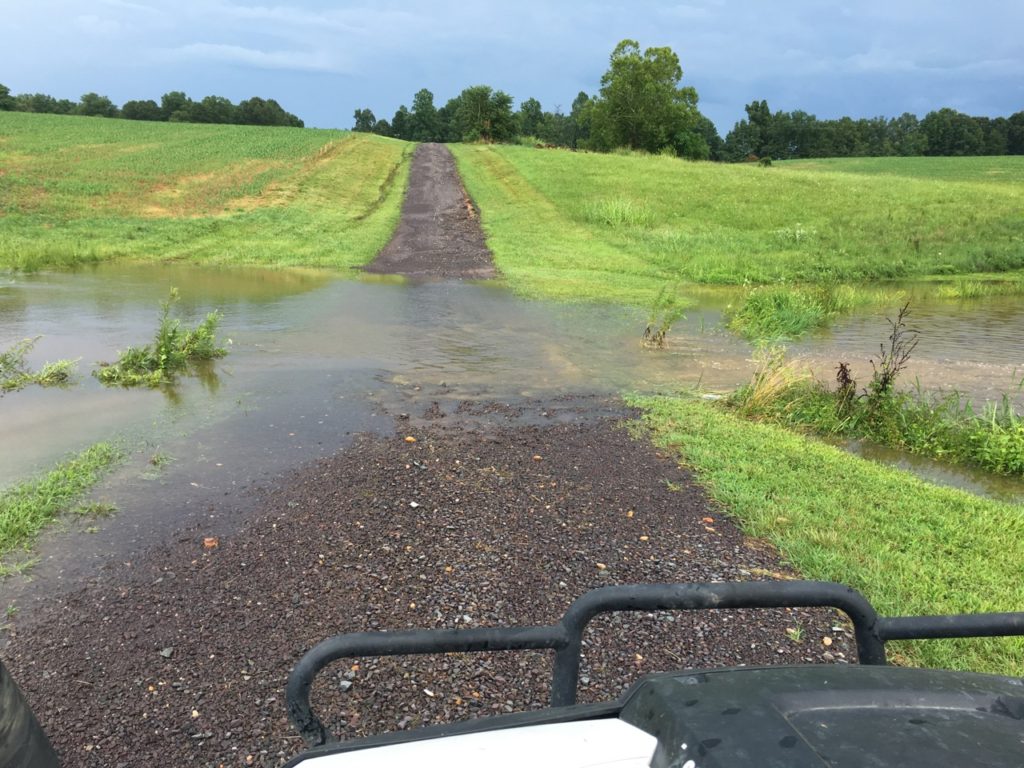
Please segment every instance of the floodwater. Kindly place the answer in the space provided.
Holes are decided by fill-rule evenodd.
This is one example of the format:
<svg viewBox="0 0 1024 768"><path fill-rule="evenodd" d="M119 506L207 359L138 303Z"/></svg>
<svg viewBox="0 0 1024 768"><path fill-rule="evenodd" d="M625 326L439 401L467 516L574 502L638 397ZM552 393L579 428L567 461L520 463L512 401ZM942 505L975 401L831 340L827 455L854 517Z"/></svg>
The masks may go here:
<svg viewBox="0 0 1024 768"><path fill-rule="evenodd" d="M494 285L445 282L415 284L392 278L342 280L327 272L114 264L68 273L0 277L0 350L23 338L41 336L29 360L35 366L56 358L80 358L78 384L65 390L31 388L0 398L0 487L48 467L68 453L116 436L132 438L157 465L168 459L177 472L168 474L193 488L222 488L226 476L249 483L338 449L356 432L391 429L395 413L421 411L435 399L530 400L577 392L667 392L699 386L711 391L731 389L747 380L753 367L751 347L722 329L722 312L736 292L703 290L695 295L697 304L673 330L666 350L643 349L639 340L647 318L642 310L595 305L569 305L523 300ZM974 302L916 302L912 322L922 336L904 381L932 390L960 389L979 402L1012 391L1018 403L1024 366L1024 308L1015 297ZM155 328L160 304L172 286L179 288L181 320L191 326L215 308L225 315L218 336L230 340L229 355L198 378L184 378L171 390L105 389L89 373L99 361L111 361L124 347L148 342ZM845 319L831 330L791 346L821 377L831 377L838 360L847 361L863 382L870 378L870 362L890 331L885 312L870 311ZM932 462L926 472L932 479L1007 498L1024 499L1024 483L976 479L969 470L946 470Z"/></svg>

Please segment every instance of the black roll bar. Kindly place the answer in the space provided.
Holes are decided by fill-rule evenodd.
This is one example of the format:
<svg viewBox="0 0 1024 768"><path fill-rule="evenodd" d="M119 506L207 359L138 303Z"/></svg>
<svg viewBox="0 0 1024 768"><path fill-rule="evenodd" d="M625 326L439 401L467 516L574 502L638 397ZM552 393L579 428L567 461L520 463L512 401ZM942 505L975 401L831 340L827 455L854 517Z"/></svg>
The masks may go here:
<svg viewBox="0 0 1024 768"><path fill-rule="evenodd" d="M309 695L315 676L326 666L340 658L443 653L522 650L555 650L551 690L551 706L575 705L578 684L583 631L597 614L624 611L818 607L831 607L842 611L852 620L859 664L885 665L887 640L1024 635L1024 613L1001 613L949 616L881 618L863 596L851 588L830 582L798 581L693 584L661 584L611 586L592 590L575 600L558 623L549 626L367 632L338 635L323 640L306 653L291 672L286 689L286 704L291 721L308 746L318 746L334 740L312 708Z"/></svg>

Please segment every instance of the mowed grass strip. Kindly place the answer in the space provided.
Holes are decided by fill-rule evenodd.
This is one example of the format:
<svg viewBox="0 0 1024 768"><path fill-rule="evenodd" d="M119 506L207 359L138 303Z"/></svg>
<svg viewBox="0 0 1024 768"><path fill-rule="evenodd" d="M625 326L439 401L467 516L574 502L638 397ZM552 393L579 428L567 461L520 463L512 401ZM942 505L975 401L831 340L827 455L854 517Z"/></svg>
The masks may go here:
<svg viewBox="0 0 1024 768"><path fill-rule="evenodd" d="M1021 507L983 499L961 491L930 485L907 473L876 464L771 425L750 423L690 397L637 397L633 403L643 408L658 444L677 453L681 462L694 470L699 481L749 535L770 541L803 577L844 583L862 592L884 616L1024 610L1024 585L1019 577L1024 557L1024 511ZM908 642L889 644L899 660L909 664L1017 675L1024 674L1024 638Z"/></svg>
<svg viewBox="0 0 1024 768"><path fill-rule="evenodd" d="M523 293L595 299L652 298L666 281L729 284L789 282L856 282L1024 269L1024 190L993 176L994 169L1017 178L1024 175L1024 157L1001 158L998 170L988 158L961 158L955 175L944 161L930 174L926 157L911 176L845 171L840 160L812 168L694 163L658 156L577 153L512 146L454 145L454 151L469 192L480 206L488 241L503 272Z"/></svg>
<svg viewBox="0 0 1024 768"><path fill-rule="evenodd" d="M339 131L241 126L170 124L0 112L0 268L32 269L124 257L143 259L185 259L201 262L344 267L369 262L390 236L398 218L412 146L403 142Z"/></svg>
<svg viewBox="0 0 1024 768"><path fill-rule="evenodd" d="M0 492L0 558L15 549L29 547L42 529L58 515L71 509L74 503L92 487L122 456L121 450L109 443L97 443L58 465L42 476L18 484Z"/></svg>

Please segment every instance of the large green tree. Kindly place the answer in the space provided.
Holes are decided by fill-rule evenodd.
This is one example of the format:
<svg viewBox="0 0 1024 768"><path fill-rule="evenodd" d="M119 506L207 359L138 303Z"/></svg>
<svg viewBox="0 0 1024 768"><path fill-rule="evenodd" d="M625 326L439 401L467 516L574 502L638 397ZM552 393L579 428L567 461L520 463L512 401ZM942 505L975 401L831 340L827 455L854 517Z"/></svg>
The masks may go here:
<svg viewBox="0 0 1024 768"><path fill-rule="evenodd" d="M10 92L9 88L1 83L0 85L0 111L12 111L15 107L15 101Z"/></svg>
<svg viewBox="0 0 1024 768"><path fill-rule="evenodd" d="M679 87L683 72L677 55L668 47L653 47L642 51L635 40L626 39L620 42L611 54L609 68L602 78L599 99L594 103L591 129L594 148L609 149L621 146L653 152L672 146L677 135L690 129L696 123L698 95L693 87Z"/></svg>
<svg viewBox="0 0 1024 768"><path fill-rule="evenodd" d="M121 113L122 117L129 120L160 121L163 119L160 107L154 100L131 100L122 104Z"/></svg>
<svg viewBox="0 0 1024 768"><path fill-rule="evenodd" d="M544 117L541 103L536 99L531 97L522 102L516 116L518 123L518 131L521 135L526 136L539 137L542 132Z"/></svg>
<svg viewBox="0 0 1024 768"><path fill-rule="evenodd" d="M91 92L83 95L80 100L76 112L80 115L88 116L115 117L118 115L118 107L107 97Z"/></svg>
<svg viewBox="0 0 1024 768"><path fill-rule="evenodd" d="M503 91L494 91L487 85L478 85L464 89L459 96L454 118L457 133L461 141L503 142L511 140L515 134L515 122L512 110L512 97Z"/></svg>
<svg viewBox="0 0 1024 768"><path fill-rule="evenodd" d="M361 109L356 109L354 113L354 124L353 131L358 132L372 132L377 122L375 115L368 107Z"/></svg>
<svg viewBox="0 0 1024 768"><path fill-rule="evenodd" d="M438 111L433 102L434 97L431 91L423 87L414 96L410 118L410 132L412 141L425 142L441 141L440 132L440 122L438 116Z"/></svg>

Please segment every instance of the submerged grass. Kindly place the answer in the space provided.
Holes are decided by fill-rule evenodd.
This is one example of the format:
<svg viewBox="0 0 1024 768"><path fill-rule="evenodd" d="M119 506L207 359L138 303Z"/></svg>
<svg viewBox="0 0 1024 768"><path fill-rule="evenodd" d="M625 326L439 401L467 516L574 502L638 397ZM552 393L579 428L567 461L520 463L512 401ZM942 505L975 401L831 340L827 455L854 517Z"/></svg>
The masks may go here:
<svg viewBox="0 0 1024 768"><path fill-rule="evenodd" d="M0 112L0 168L0 268L23 270L70 267L122 257L147 260L178 259L203 263L343 267L369 262L390 237L398 218L413 145L395 140L340 131L242 126L156 123Z"/></svg>
<svg viewBox="0 0 1024 768"><path fill-rule="evenodd" d="M1024 559L1024 516L1018 506L983 499L961 491L933 486L901 471L880 466L774 425L753 423L696 399L675 397L637 397L632 402L641 407L659 445L677 452L681 462L692 468L713 499L724 507L749 535L769 540L804 577L845 583L862 592L885 615L917 615L1024 609L1024 585L1014 577ZM1024 638L955 640L889 644L909 664L1017 675L1024 675Z"/></svg>
<svg viewBox="0 0 1024 768"><path fill-rule="evenodd" d="M111 443L97 443L57 466L41 477L18 484L0 493L0 558L16 549L30 547L43 527L60 514L73 508L75 504L122 456L121 451Z"/></svg>
<svg viewBox="0 0 1024 768"><path fill-rule="evenodd" d="M717 284L840 284L1024 269L1024 220L1020 218L1018 188L993 176L989 158L958 158L956 174L944 172L888 175L845 170L842 162L813 166L762 167L689 162L658 156L606 155L539 150L514 146L452 145L468 190L480 207L483 224L500 269L515 289L529 295L625 301L646 306L665 282L682 281ZM999 158L999 167L1015 178L1024 176L1024 158ZM924 158L917 168L926 170L931 160L948 169L947 158Z"/></svg>

